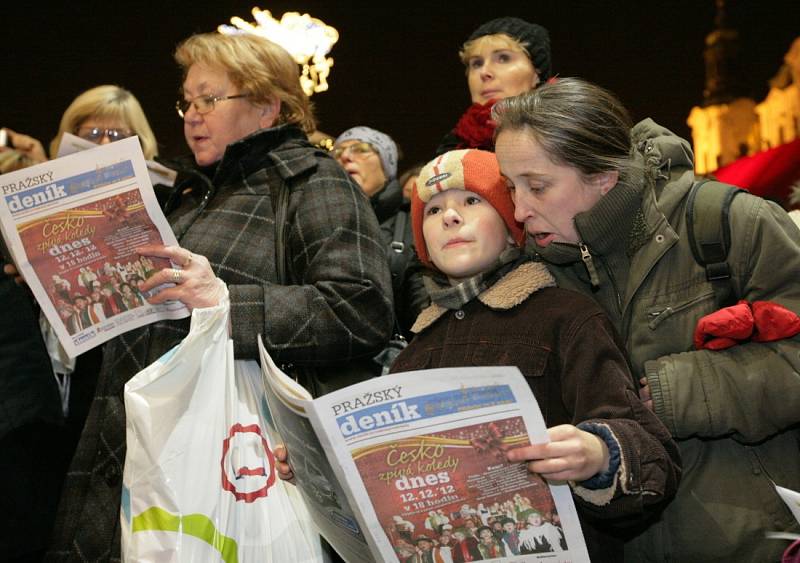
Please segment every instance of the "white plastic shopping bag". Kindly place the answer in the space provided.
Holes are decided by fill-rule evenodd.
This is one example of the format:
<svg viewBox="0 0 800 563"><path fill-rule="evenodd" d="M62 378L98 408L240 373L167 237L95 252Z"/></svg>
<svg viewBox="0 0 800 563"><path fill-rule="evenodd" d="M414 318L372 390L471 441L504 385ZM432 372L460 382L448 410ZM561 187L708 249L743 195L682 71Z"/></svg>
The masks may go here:
<svg viewBox="0 0 800 563"><path fill-rule="evenodd" d="M124 561L259 563L311 562L321 560L320 542L307 511L291 485L285 485L277 476L267 426L272 423L263 393L259 367L255 362L234 362L232 341L228 337L229 303L227 293L220 306L193 310L190 332L181 344L132 378L125 386L127 450L123 481L122 521L122 552Z"/></svg>

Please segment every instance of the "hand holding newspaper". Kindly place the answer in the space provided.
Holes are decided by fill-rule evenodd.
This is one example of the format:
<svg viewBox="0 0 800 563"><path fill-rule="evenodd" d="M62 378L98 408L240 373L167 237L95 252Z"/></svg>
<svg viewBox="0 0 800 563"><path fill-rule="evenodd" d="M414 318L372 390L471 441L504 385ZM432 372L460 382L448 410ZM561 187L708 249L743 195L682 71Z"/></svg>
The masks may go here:
<svg viewBox="0 0 800 563"><path fill-rule="evenodd" d="M568 485L551 485L528 471L524 463L508 463L505 453L510 448L547 441L546 427L535 399L519 370L509 367L455 368L395 374L372 379L312 400L308 393L276 366L258 338L268 402L278 436L287 449L297 485L318 529L347 562L394 562L488 560L523 562L544 560L590 561Z"/></svg>
<svg viewBox="0 0 800 563"><path fill-rule="evenodd" d="M25 279L68 355L73 357L124 332L164 318L174 319L189 316L189 311L180 302L150 305L136 285L159 269L171 266L167 260L138 255L134 250L145 244L176 245L176 240L155 198L137 136L3 175L0 179L0 228L9 256Z"/></svg>

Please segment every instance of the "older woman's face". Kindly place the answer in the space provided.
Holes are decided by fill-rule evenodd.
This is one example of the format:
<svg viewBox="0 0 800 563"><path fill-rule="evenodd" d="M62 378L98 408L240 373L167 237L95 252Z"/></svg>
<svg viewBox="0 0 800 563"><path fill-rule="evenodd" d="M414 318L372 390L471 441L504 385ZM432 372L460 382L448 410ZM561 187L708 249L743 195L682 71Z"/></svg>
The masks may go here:
<svg viewBox="0 0 800 563"><path fill-rule="evenodd" d="M184 131L186 140L195 157L197 164L201 166L210 165L221 160L228 145L245 137L260 129L273 126L277 112L273 112L269 106L265 107L254 105L247 97L216 101L213 111L200 115L194 105L190 105L184 116ZM231 81L226 71L220 69L194 64L189 69L183 85L184 99L190 100L203 95L222 97L244 94Z"/></svg>
<svg viewBox="0 0 800 563"><path fill-rule="evenodd" d="M525 130L504 130L497 136L496 153L501 171L512 189L512 197L515 207L515 219L524 224L527 232L537 245L544 247L553 242L577 243L580 239L574 221L575 215L589 210L616 184L617 176L615 172L600 173L587 180L576 167L556 163L531 133Z"/></svg>
<svg viewBox="0 0 800 563"><path fill-rule="evenodd" d="M352 147L361 147L364 143L358 140L348 140L337 145L334 152L339 149L338 161L345 170L359 185L368 197L372 197L383 188L387 181L379 155L374 149L364 152L358 152Z"/></svg>
<svg viewBox="0 0 800 563"><path fill-rule="evenodd" d="M535 88L539 81L535 68L526 54L516 45L512 39L503 35L490 35L478 39L469 50L467 60L467 71L468 85L472 102L483 104L492 99L501 99L518 95Z"/></svg>

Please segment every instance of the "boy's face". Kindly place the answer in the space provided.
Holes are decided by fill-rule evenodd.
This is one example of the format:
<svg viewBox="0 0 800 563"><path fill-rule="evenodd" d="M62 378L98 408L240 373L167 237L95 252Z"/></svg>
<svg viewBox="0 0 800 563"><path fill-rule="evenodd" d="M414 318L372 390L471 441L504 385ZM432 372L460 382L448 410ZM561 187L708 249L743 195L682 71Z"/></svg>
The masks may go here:
<svg viewBox="0 0 800 563"><path fill-rule="evenodd" d="M482 272L494 265L499 256L512 243L506 224L493 206L476 193L460 189L449 189L433 196L425 206L423 213L423 232L429 256L434 265L454 283Z"/></svg>

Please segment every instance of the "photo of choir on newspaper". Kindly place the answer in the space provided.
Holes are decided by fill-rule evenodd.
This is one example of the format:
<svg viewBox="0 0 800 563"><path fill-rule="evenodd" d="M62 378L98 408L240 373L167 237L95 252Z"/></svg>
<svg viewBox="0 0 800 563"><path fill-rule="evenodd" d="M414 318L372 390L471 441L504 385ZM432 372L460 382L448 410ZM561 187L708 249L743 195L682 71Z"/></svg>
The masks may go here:
<svg viewBox="0 0 800 563"><path fill-rule="evenodd" d="M457 512L448 513L441 509L429 511L421 527L398 515L393 517L393 523L386 532L391 539L400 562L407 563L428 562L459 563L492 559L516 555L565 551L567 547L557 512L553 508L543 511L535 508L529 497L516 494L502 502L494 502L489 507L479 502L475 507L464 503Z"/></svg>
<svg viewBox="0 0 800 563"><path fill-rule="evenodd" d="M153 261L144 255L123 264L119 262L112 264L107 261L97 268L87 266L81 267L76 273L64 274L53 274L47 291L70 335L102 322L123 312L135 309L146 303L146 295L140 291L139 287L155 270Z"/></svg>

